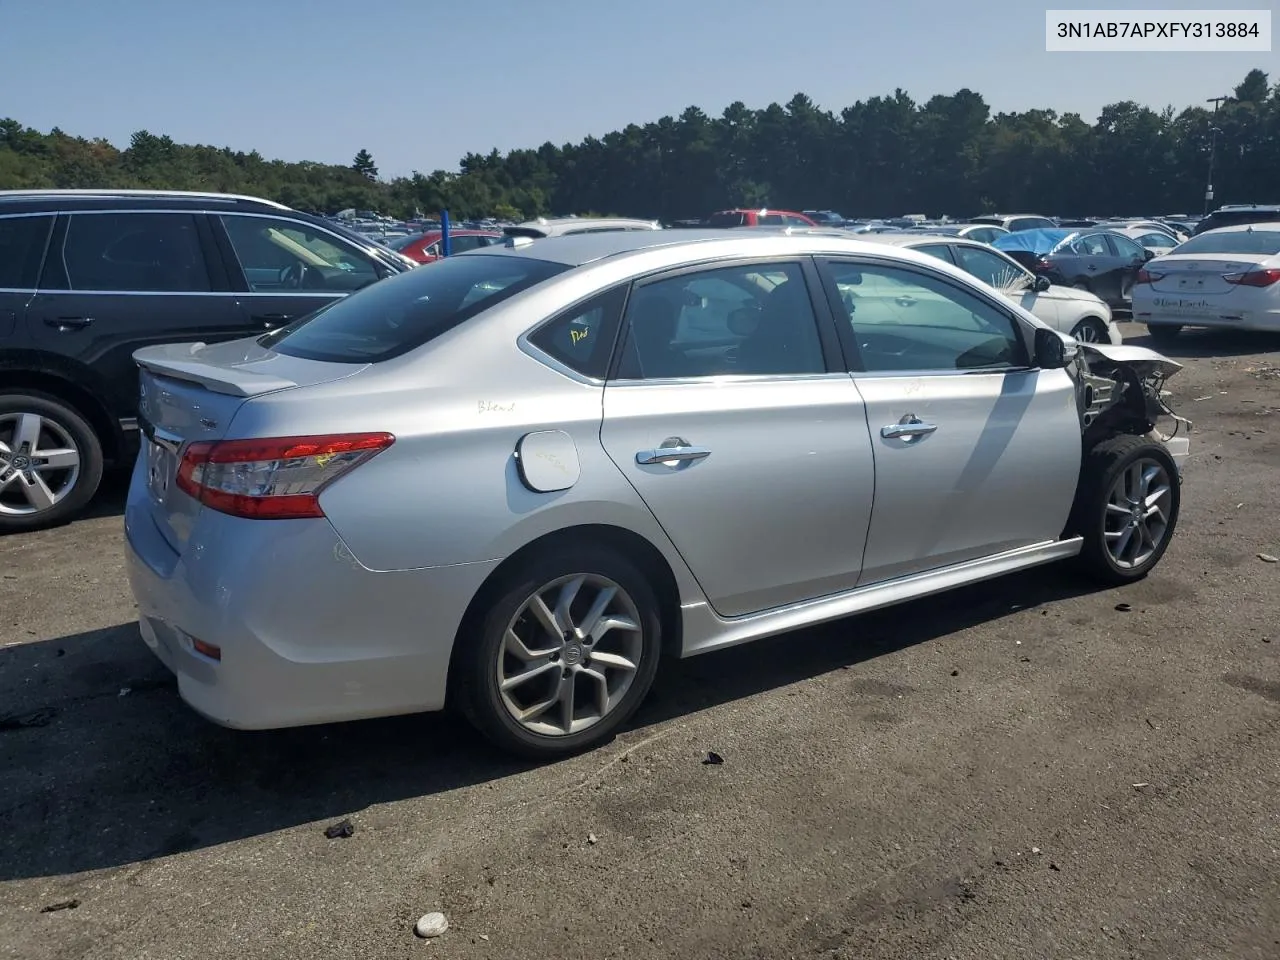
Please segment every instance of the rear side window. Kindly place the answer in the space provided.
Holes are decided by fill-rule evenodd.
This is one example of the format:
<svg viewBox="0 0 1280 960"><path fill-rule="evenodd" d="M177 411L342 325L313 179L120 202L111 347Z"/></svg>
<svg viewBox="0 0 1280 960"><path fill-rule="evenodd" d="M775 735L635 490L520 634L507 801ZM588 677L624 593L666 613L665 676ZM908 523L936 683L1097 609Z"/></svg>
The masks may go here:
<svg viewBox="0 0 1280 960"><path fill-rule="evenodd" d="M567 367L589 377L602 380L606 377L611 356L619 317L625 297L626 287L618 287L577 306L535 330L528 338L532 344Z"/></svg>
<svg viewBox="0 0 1280 960"><path fill-rule="evenodd" d="M421 346L503 300L570 269L567 265L522 257L478 253L470 256L446 258L431 265L429 269L414 270L372 285L259 340L264 345L288 355L329 362L358 363L385 361Z"/></svg>
<svg viewBox="0 0 1280 960"><path fill-rule="evenodd" d="M62 265L69 290L139 292L209 292L211 286L194 216L186 213L80 213L71 215L61 252Z"/></svg>
<svg viewBox="0 0 1280 960"><path fill-rule="evenodd" d="M721 212L712 214L707 221L708 226L716 228L726 228L737 227L745 225L746 219L744 214L740 212Z"/></svg>
<svg viewBox="0 0 1280 960"><path fill-rule="evenodd" d="M53 220L52 216L25 216L21 217L0 218L0 289L14 289L29 290L35 288Z"/></svg>

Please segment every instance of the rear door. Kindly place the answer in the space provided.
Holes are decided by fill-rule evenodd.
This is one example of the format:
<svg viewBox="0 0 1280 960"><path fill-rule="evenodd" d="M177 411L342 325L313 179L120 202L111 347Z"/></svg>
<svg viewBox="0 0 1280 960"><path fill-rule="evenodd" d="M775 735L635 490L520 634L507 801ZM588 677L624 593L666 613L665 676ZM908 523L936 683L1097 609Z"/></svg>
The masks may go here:
<svg viewBox="0 0 1280 960"><path fill-rule="evenodd" d="M23 320L28 304L35 295L40 270L55 217L51 215L18 215L14 216L0 216L0 351L16 345L24 331Z"/></svg>
<svg viewBox="0 0 1280 960"><path fill-rule="evenodd" d="M1115 290L1117 303L1130 303L1132 298L1132 286L1137 273L1147 262L1147 257L1143 247L1128 237L1112 233L1106 237L1114 255L1112 277L1108 285Z"/></svg>
<svg viewBox="0 0 1280 960"><path fill-rule="evenodd" d="M811 299L820 289L809 260L733 263L676 272L636 285L628 303L620 362L605 388L601 438L606 451L646 503L696 577L714 609L723 616L736 616L848 590L857 583L873 495L873 463L863 403L838 358L838 346L825 303Z"/></svg>
<svg viewBox="0 0 1280 960"><path fill-rule="evenodd" d="M189 341L217 342L241 336L240 319L226 288L226 275L212 248L211 236L204 214L187 211L162 212L94 211L62 215L55 226L39 287L27 311L27 331L36 348L67 357L112 403L116 417L132 417L137 410L138 372L132 357L134 351L148 345Z"/></svg>
<svg viewBox="0 0 1280 960"><path fill-rule="evenodd" d="M820 264L848 355L853 359L853 378L865 406L875 458L875 503L867 540L861 583L871 583L927 571L1058 538L1066 521L1078 475L1081 445L1073 382L1065 370L1043 371L1029 367L1026 337L1009 309L933 271L881 261L830 258ZM920 309L898 312L890 307L883 292L913 299Z"/></svg>
<svg viewBox="0 0 1280 960"><path fill-rule="evenodd" d="M225 213L211 219L233 286L239 294L236 301L246 333L260 333L283 326L378 280L384 273L370 256L338 234L284 215Z"/></svg>

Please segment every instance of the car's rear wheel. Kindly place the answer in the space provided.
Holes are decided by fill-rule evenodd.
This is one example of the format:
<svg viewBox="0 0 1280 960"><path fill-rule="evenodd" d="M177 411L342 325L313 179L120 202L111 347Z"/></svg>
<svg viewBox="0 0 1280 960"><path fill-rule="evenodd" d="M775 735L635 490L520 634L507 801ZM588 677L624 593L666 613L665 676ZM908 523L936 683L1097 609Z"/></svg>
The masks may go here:
<svg viewBox="0 0 1280 960"><path fill-rule="evenodd" d="M1084 538L1079 563L1090 576L1110 584L1125 584L1145 577L1159 562L1172 539L1180 512L1180 479L1176 463L1163 445L1146 437L1126 435L1103 440L1086 453L1071 521L1070 530Z"/></svg>
<svg viewBox="0 0 1280 960"><path fill-rule="evenodd" d="M623 555L607 548L571 544L534 555L504 576L481 600L483 608L460 633L454 655L459 658L451 692L471 722L498 747L528 757L542 760L568 755L608 740L632 714L652 686L661 650L661 619L658 599L642 572Z"/></svg>
<svg viewBox="0 0 1280 960"><path fill-rule="evenodd" d="M97 491L103 472L102 447L91 426L72 408L53 397L32 393L0 393L0 533L38 529L64 522L80 512Z"/></svg>
<svg viewBox="0 0 1280 960"><path fill-rule="evenodd" d="M1104 323L1098 318L1087 317L1078 322L1071 331L1071 336L1078 341L1088 343L1110 343L1110 337Z"/></svg>
<svg viewBox="0 0 1280 960"><path fill-rule="evenodd" d="M1183 328L1183 324L1148 324L1148 332L1152 339L1158 342L1171 342L1177 337Z"/></svg>

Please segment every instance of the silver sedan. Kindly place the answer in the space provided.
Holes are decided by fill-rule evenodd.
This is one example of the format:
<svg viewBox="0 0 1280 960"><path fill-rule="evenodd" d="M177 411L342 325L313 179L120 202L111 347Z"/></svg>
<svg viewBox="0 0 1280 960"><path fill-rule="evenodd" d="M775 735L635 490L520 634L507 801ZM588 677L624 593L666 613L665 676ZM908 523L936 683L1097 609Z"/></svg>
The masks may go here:
<svg viewBox="0 0 1280 960"><path fill-rule="evenodd" d="M957 268L925 254L839 236L655 230L543 239L518 238L389 279L257 340L140 349L142 445L126 508L128 566L144 640L176 675L185 701L218 724L260 729L458 707L495 743L522 754L547 758L598 744L623 725L650 689L660 657L696 655L1049 562L1072 560L1111 584L1138 579L1156 567L1176 528L1184 437L1163 434L1162 384L1179 366L1146 348L1077 344Z"/></svg>

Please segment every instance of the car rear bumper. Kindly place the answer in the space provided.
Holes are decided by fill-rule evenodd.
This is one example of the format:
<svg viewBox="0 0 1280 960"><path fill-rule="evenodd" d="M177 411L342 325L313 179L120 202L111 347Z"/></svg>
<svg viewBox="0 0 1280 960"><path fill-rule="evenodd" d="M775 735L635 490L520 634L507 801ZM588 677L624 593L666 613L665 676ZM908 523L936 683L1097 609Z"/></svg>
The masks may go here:
<svg viewBox="0 0 1280 960"><path fill-rule="evenodd" d="M126 509L126 564L145 642L176 676L182 698L197 711L220 725L245 729L266 729L434 710L444 705L450 656L456 632L470 600L497 561L382 573L365 569L352 556L326 520L278 521L243 520L204 510L181 556L170 546L152 520L149 495L135 474ZM220 648L220 661L196 652L196 639Z"/></svg>
<svg viewBox="0 0 1280 960"><path fill-rule="evenodd" d="M1149 326L1170 325L1231 329L1269 331L1280 330L1280 308L1263 310L1231 311L1162 311L1157 308L1135 309L1133 319Z"/></svg>

